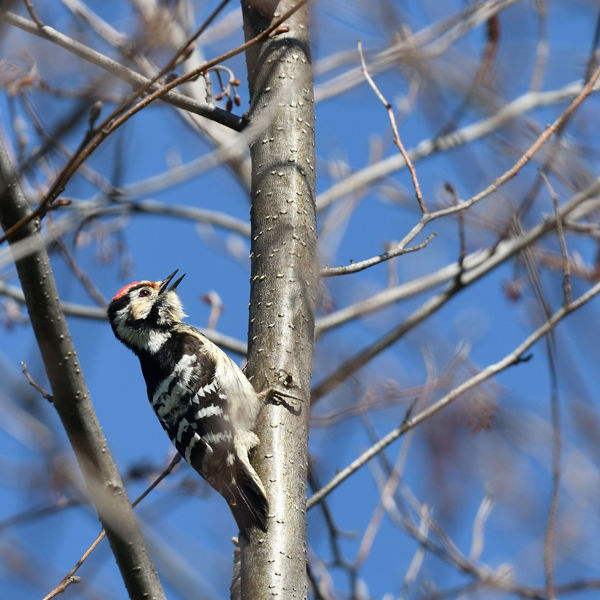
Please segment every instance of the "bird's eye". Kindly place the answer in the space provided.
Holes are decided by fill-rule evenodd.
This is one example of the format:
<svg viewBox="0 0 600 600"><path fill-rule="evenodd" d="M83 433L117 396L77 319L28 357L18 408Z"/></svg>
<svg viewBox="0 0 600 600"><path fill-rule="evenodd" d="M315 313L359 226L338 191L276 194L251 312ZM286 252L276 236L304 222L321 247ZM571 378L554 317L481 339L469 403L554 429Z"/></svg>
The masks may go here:
<svg viewBox="0 0 600 600"><path fill-rule="evenodd" d="M150 295L150 290L146 288L140 290L139 295L141 297L146 297Z"/></svg>

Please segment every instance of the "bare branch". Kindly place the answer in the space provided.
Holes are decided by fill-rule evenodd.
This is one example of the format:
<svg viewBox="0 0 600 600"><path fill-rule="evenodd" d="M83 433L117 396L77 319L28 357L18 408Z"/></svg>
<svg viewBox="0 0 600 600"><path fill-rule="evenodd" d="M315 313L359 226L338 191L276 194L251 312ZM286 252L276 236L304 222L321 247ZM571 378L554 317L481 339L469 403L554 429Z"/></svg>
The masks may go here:
<svg viewBox="0 0 600 600"><path fill-rule="evenodd" d="M434 272L392 289L382 291L374 296L319 319L317 323L316 332L317 337L332 328L338 326L347 321L370 313L405 298L421 293L442 283L454 280L460 275L460 285L464 288L501 264L509 257L532 245L544 235L556 228L556 218L555 214L522 234L502 241L496 245L486 249L478 250L465 256L462 266L458 262L452 263ZM579 219L597 210L599 202L590 200L600 193L600 177L586 189L575 195L559 208L559 216L565 221L567 217ZM430 299L425 305L407 318L402 326L396 330L398 335L402 335L416 324L419 323L451 297L446 289L438 295L436 300ZM313 400L322 396L318 385L313 390ZM360 362L360 367L367 362Z"/></svg>
<svg viewBox="0 0 600 600"><path fill-rule="evenodd" d="M557 311L541 326L511 352L499 361L487 367L454 389L439 400L403 423L380 440L349 465L338 473L332 480L309 498L307 502L307 510L311 508L330 493L351 475L399 437L433 415L452 402L462 394L504 370L523 361L525 353L540 339L553 329L562 319L585 304L600 292L600 282L591 288L570 304L562 307Z"/></svg>
<svg viewBox="0 0 600 600"><path fill-rule="evenodd" d="M44 25L43 23L37 14L37 13L31 2L31 0L24 0L24 3L32 19L40 29L44 29Z"/></svg>
<svg viewBox="0 0 600 600"><path fill-rule="evenodd" d="M426 247L436 234L432 233L421 243L409 248L406 248L400 244L389 250L377 256L359 262L344 266L334 267L326 267L320 270L320 275L322 278L355 273L395 257L414 252L422 249Z"/></svg>
<svg viewBox="0 0 600 600"><path fill-rule="evenodd" d="M136 201L130 200L126 199L119 199L115 202L97 201L92 200L76 202L65 208L65 212L74 213L79 220L86 220L101 216L137 214L147 214L168 216L216 226L236 233L248 239L251 231L248 223L222 212L199 208L192 206L165 203L149 199Z"/></svg>
<svg viewBox="0 0 600 600"><path fill-rule="evenodd" d="M436 139L426 139L422 141L415 147L407 152L413 163L439 152L445 152L465 145L475 140L490 134L519 116L535 108L560 103L578 96L581 92L583 87L583 82L575 82L556 90L545 92L528 92L499 109L496 113ZM356 172L320 194L317 199L318 211L323 210L342 197L366 186L370 185L395 172L406 167L406 163L401 155L396 154Z"/></svg>
<svg viewBox="0 0 600 600"><path fill-rule="evenodd" d="M58 237L55 242L60 252L65 259L71 270L76 277L87 291L90 297L102 308L106 309L108 303L90 278L78 265L68 247L61 237Z"/></svg>
<svg viewBox="0 0 600 600"><path fill-rule="evenodd" d="M101 68L136 88L148 85L151 80L135 71L73 39L46 25L40 30L36 24L14 13L8 11L0 15L0 20L32 34L46 39L56 44ZM213 105L202 104L191 98L178 92L169 90L160 99L173 105L218 122L237 131L243 127L243 120L229 112ZM152 90L160 86L156 85Z"/></svg>
<svg viewBox="0 0 600 600"><path fill-rule="evenodd" d="M530 89L535 90L541 89L547 64L549 54L548 33L548 25L547 4L546 0L542 0L535 3L538 20L538 39L536 47L536 62L531 76Z"/></svg>
<svg viewBox="0 0 600 600"><path fill-rule="evenodd" d="M403 581L402 588L403 592L406 593L415 581L424 560L426 551L425 547L419 546L416 550L412 559L408 567ZM425 504L423 504L421 514L421 519L419 527L419 533L422 538L428 537L430 516L430 508Z"/></svg>
<svg viewBox="0 0 600 600"><path fill-rule="evenodd" d="M425 58L435 58L444 52L459 39L473 29L478 27L503 10L520 0L500 0L471 5L465 9L427 27L411 35L404 36L396 43L379 53L369 61L369 70L374 75L388 69L396 67L400 61L412 61L416 54ZM353 68L319 85L315 90L315 100L320 102L349 90L361 84L364 80L360 67Z"/></svg>
<svg viewBox="0 0 600 600"><path fill-rule="evenodd" d="M557 235L560 247L563 267L563 284L564 300L565 304L569 304L572 299L571 276L571 268L564 233L562 219L559 214L559 207L558 196L550 183L546 174L540 170L540 175L547 187L552 200L555 214Z"/></svg>
<svg viewBox="0 0 600 600"><path fill-rule="evenodd" d="M474 561L478 561L484 547L484 530L485 524L491 512L493 505L492 499L486 494L482 500L479 507L473 523L471 547L469 554L469 560Z"/></svg>
<svg viewBox="0 0 600 600"><path fill-rule="evenodd" d="M50 600L60 594L64 593L71 584L77 583L81 583L81 577L72 575L65 577L48 595L44 596L43 600ZM103 537L101 539L97 539L99 543Z"/></svg>

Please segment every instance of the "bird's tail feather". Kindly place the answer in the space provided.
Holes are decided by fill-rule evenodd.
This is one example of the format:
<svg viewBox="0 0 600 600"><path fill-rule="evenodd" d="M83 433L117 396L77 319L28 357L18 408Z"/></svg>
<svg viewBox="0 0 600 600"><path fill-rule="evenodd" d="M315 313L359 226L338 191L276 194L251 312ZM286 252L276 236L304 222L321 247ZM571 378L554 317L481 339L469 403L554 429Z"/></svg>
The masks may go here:
<svg viewBox="0 0 600 600"><path fill-rule="evenodd" d="M252 525L265 532L267 528L268 502L264 488L258 476L250 465L238 460L235 467L235 476L236 484L230 489L231 497L229 505L241 533L248 540L248 532Z"/></svg>

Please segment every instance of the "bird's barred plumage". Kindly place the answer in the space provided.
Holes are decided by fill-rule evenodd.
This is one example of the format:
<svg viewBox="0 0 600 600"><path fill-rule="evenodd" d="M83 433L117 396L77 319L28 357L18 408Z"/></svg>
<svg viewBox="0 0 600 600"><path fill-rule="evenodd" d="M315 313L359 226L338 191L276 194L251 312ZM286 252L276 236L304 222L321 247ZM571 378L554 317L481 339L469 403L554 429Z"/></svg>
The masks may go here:
<svg viewBox="0 0 600 600"><path fill-rule="evenodd" d="M193 327L180 322L184 315L175 288L180 280L167 289L174 273L163 281L155 282L145 281L133 283L119 291L110 304L108 314L115 335L138 356L147 387L148 397L162 426L183 458L215 488L227 501L243 535L254 525L265 531L268 505L263 485L249 463L248 454L259 441L253 429L260 406L258 396L240 369L225 353Z"/></svg>

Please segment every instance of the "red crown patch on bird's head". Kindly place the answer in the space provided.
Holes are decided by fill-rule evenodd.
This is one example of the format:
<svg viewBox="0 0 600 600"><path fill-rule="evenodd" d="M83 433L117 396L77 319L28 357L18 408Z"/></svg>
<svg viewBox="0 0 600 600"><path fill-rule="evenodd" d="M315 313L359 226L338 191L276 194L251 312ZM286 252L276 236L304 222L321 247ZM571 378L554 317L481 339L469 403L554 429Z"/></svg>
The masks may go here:
<svg viewBox="0 0 600 600"><path fill-rule="evenodd" d="M136 281L127 285L120 289L117 293L112 299L113 300L119 299L120 298L128 293L132 288L140 285L141 284L145 284L150 285L153 283L149 281Z"/></svg>

